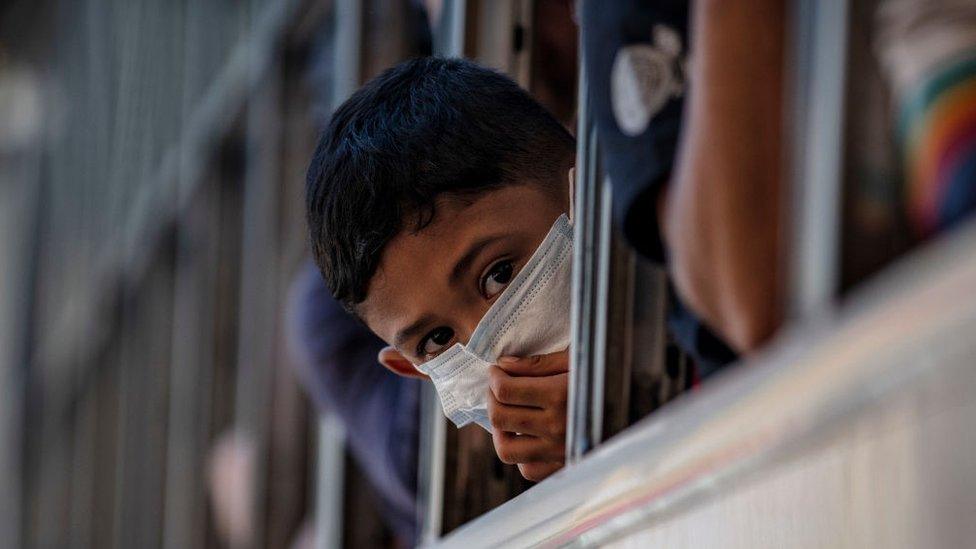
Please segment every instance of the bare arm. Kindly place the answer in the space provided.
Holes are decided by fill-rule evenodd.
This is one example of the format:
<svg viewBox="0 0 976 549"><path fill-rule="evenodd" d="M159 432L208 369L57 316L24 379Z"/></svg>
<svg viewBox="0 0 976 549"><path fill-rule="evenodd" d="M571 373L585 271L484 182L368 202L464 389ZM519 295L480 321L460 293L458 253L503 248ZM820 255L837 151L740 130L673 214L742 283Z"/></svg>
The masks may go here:
<svg viewBox="0 0 976 549"><path fill-rule="evenodd" d="M700 0L694 3L690 94L686 104L685 127L675 173L668 195L662 199L662 226L670 255L670 266L677 289L690 306L739 351L749 351L768 338L780 323L782 287L780 258L782 170L781 165L784 7L782 0Z"/></svg>

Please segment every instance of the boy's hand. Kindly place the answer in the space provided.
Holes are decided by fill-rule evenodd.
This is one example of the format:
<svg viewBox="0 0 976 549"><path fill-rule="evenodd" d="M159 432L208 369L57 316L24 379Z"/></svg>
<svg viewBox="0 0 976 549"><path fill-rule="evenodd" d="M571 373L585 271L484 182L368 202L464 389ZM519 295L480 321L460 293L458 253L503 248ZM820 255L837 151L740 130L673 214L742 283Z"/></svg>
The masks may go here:
<svg viewBox="0 0 976 549"><path fill-rule="evenodd" d="M494 446L499 457L504 463L517 464L522 475L528 480L539 481L563 467L565 456L566 416L568 378L568 350L555 353L524 358L503 357L490 370L490 388L488 398L488 415L493 427L492 433Z"/></svg>

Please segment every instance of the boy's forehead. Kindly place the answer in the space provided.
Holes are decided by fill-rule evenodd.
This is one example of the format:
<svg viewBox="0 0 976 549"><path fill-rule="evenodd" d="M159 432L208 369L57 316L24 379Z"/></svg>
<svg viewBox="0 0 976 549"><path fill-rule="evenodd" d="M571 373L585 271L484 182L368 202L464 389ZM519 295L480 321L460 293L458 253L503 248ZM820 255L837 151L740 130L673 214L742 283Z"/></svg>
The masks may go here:
<svg viewBox="0 0 976 549"><path fill-rule="evenodd" d="M491 220L506 217L506 208L510 208L508 187L487 192L475 198L446 197L437 202L434 219L420 230L414 230L414 219L408 219L403 228L384 248L377 268L369 283L366 299L360 306L364 320L382 338L391 344L398 325L412 322L416 309L441 289L444 273L453 267L453 263L469 242L490 231L495 223Z"/></svg>

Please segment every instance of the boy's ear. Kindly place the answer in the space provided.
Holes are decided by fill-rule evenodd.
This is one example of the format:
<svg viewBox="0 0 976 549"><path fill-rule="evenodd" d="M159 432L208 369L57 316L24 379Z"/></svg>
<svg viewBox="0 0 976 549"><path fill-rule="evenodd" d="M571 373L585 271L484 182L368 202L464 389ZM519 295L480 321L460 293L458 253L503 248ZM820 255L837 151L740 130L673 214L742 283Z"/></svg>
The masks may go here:
<svg viewBox="0 0 976 549"><path fill-rule="evenodd" d="M414 365L392 346L386 346L378 354L377 359L382 365L394 373L401 376L420 379L429 379L426 375L417 370Z"/></svg>

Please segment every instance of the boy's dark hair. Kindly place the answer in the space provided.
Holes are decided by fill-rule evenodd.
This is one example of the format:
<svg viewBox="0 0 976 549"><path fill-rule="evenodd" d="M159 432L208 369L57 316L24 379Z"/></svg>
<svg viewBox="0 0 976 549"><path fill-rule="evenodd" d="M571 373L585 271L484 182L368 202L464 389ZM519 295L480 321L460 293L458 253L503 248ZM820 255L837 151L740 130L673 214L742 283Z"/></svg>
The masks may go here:
<svg viewBox="0 0 976 549"><path fill-rule="evenodd" d="M508 77L465 60L427 57L404 62L386 71L353 94L335 113L321 136L306 176L306 212L313 256L334 296L350 310L363 300L385 245L410 223L418 231L430 223L435 214L435 200L442 195L473 197L483 192L519 182L552 184L560 169L567 169L574 149L573 138L548 112Z"/></svg>

